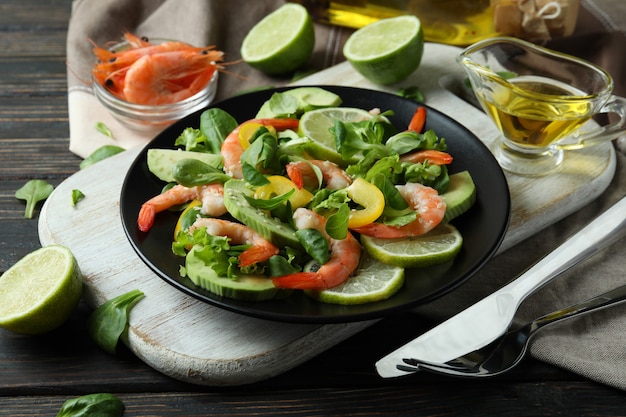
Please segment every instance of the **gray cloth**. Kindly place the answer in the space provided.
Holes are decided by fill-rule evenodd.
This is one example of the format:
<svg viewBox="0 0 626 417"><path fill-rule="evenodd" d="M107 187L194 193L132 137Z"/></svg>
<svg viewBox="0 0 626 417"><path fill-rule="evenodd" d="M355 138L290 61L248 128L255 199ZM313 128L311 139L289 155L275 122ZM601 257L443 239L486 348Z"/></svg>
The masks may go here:
<svg viewBox="0 0 626 417"><path fill-rule="evenodd" d="M68 71L69 90L88 90L89 71L93 61L89 39L99 44L120 38L122 31L128 31L143 36L176 39L199 45L214 44L226 54L226 61L236 62L240 59L239 48L246 33L261 18L282 4L282 0L255 1L241 0L103 0L78 0L74 2L67 43ZM534 357L620 389L626 389L626 304L549 327L538 335L529 351ZM517 275L626 194L626 155L618 151L616 174L608 190L595 201L590 201L583 209L500 254L472 279L456 291L416 311L439 320L443 320L492 292ZM626 95L626 74L623 51L625 36L626 8L622 0L583 0L576 32L569 38L551 40L547 46L583 57L602 65L615 77L617 94ZM517 320L521 322L626 283L626 258L624 254L626 242L625 239L566 274L534 295L521 306ZM292 78L267 77L243 63L228 65L220 81L216 99L223 99L243 90L266 86L288 85ZM316 24L316 42L314 54L304 71L318 71L344 61L340 49L352 30ZM617 141L616 146L626 147Z"/></svg>

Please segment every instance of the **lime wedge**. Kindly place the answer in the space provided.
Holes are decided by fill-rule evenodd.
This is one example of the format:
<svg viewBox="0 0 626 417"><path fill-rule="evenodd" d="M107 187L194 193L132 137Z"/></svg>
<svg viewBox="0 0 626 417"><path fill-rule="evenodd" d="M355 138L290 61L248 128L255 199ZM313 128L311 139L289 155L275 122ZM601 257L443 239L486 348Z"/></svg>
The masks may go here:
<svg viewBox="0 0 626 417"><path fill-rule="evenodd" d="M27 334L40 334L50 331L64 323L77 305L82 294L82 276L75 258L68 248L57 245L51 245L39 249L28 254L7 270L0 278L0 327L16 333Z"/></svg>
<svg viewBox="0 0 626 417"><path fill-rule="evenodd" d="M335 137L330 131L337 120L344 122L355 122L367 120L373 117L368 111L359 108L341 107L329 107L310 111L303 114L299 124L299 134L307 138L311 141L305 145L305 149L314 159L327 160L340 164L345 164L336 148Z"/></svg>
<svg viewBox="0 0 626 417"><path fill-rule="evenodd" d="M420 20L416 17L407 15L381 20L366 26L353 33L345 43L343 51L345 57L359 73L372 82L379 84L390 84L402 81L418 68L422 57L424 45L423 33Z"/></svg>
<svg viewBox="0 0 626 417"><path fill-rule="evenodd" d="M240 52L244 61L255 68L268 74L283 74L291 72L305 63L312 53L315 41L314 27L311 19L306 9L301 4L287 3L266 16L253 27L243 40Z"/></svg>
<svg viewBox="0 0 626 417"><path fill-rule="evenodd" d="M445 223L438 226L427 234L415 237L398 239L382 239L361 235L361 243L372 257L382 262L407 268L432 266L452 260L458 253L462 246L463 240L460 232L453 225Z"/></svg>
<svg viewBox="0 0 626 417"><path fill-rule="evenodd" d="M402 286L404 282L404 268L390 265L380 262L365 254L362 257L359 267L355 272L353 276L343 283L333 288L321 291L307 291L306 293L317 300L325 303L349 305L363 304L387 299L397 292Z"/></svg>

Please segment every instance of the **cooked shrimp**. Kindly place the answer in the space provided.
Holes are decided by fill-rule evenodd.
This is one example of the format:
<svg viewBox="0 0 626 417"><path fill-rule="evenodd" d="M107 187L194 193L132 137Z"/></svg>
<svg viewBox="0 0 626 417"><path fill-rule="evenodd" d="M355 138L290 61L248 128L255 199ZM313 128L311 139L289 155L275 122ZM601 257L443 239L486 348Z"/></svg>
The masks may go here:
<svg viewBox="0 0 626 417"><path fill-rule="evenodd" d="M216 217L223 215L227 212L223 199L224 189L222 183L217 183L194 187L185 187L181 185L176 185L165 192L154 197L144 203L140 210L137 221L139 230L146 233L153 225L157 213L168 209L176 205L185 203L191 200L196 199L201 200L202 204L200 213Z"/></svg>
<svg viewBox="0 0 626 417"><path fill-rule="evenodd" d="M179 100L196 93L208 83L216 68L216 62L222 61L223 53L215 50L215 46L195 47L182 42L170 41L157 44L152 44L147 40L126 32L124 36L129 46L123 50L113 51L101 47L92 42L93 46L92 51L99 61L92 70L92 74L95 81L119 98L140 104L155 104L151 101L167 103ZM125 88L136 89L146 88L146 76L156 76L152 84L148 85L147 94L153 93L156 85L157 92L163 92L165 86L168 98L152 98L147 103L145 99L135 101L127 98ZM142 67L138 67L134 76L138 78L128 80L127 76L133 65L146 56L153 56L169 52L179 52L178 56L170 56L171 62L164 57L153 60L145 60L141 62ZM126 85L130 82L138 83L136 87ZM155 66L152 72L148 71L150 66ZM203 59L197 55L204 55ZM178 71L172 67L179 67ZM186 93L179 92L186 89Z"/></svg>
<svg viewBox="0 0 626 417"><path fill-rule="evenodd" d="M315 272L301 272L273 278L273 282L276 287L285 288L317 290L322 290L334 287L346 281L359 265L361 250L360 244L349 232L344 239L339 240L331 238L325 231L326 218L310 210L303 208L298 208L294 213L294 222L298 229L314 228L322 233L328 241L331 255L330 260Z"/></svg>
<svg viewBox="0 0 626 417"><path fill-rule="evenodd" d="M382 223L371 223L365 226L352 229L352 230L361 234L381 238L401 238L421 235L427 233L439 224L443 220L446 210L446 205L444 201L435 189L418 183L406 183L408 184L396 186L402 196L417 213L417 219L403 226L399 226L386 225Z"/></svg>
<svg viewBox="0 0 626 417"><path fill-rule="evenodd" d="M304 188L317 189L321 184L318 183L318 178L315 171L314 166L320 169L323 181L328 189L335 190L346 188L352 183L352 179L336 164L330 161L312 160L306 161L298 161L287 164L286 169L289 177L299 189Z"/></svg>
<svg viewBox="0 0 626 417"><path fill-rule="evenodd" d="M275 130L280 131L291 129L298 129L299 120L291 118L281 118L279 119L252 119L245 122L236 127L226 138L222 144L221 148L221 152L223 159L223 164L225 173L233 177L239 179L243 178L241 159L244 150L239 139L239 131L244 124L251 123L257 123L266 126L272 126Z"/></svg>
<svg viewBox="0 0 626 417"><path fill-rule="evenodd" d="M92 70L92 75L97 82L111 92L121 98L123 98L123 89L125 85L125 77L132 64L142 57L148 55L152 55L165 52L178 51L187 51L199 54L212 47L193 47L187 44L180 42L171 41L156 45L149 45L144 47L129 49L117 52L112 52L96 46L93 50L100 61Z"/></svg>
<svg viewBox="0 0 626 417"><path fill-rule="evenodd" d="M144 55L132 64L126 73L123 91L126 100L137 104L158 105L174 103L192 96L201 90L209 81L217 67L215 62L222 58L222 53L217 51L206 51L206 53L199 53L188 51L172 51L148 55ZM188 86L182 86L175 82L193 75L198 75Z"/></svg>
<svg viewBox="0 0 626 417"><path fill-rule="evenodd" d="M239 267L245 267L255 263L262 262L279 253L279 249L276 246L249 227L243 224L220 219L210 218L198 218L190 228L190 232L197 228L205 227L208 234L216 236L225 236L229 238L231 242L237 245L244 244L252 246L244 251L239 255Z"/></svg>
<svg viewBox="0 0 626 417"><path fill-rule="evenodd" d="M441 151L435 150L421 150L405 154L400 157L400 161L404 162L421 163L427 161L433 165L446 165L452 163L453 157L449 153Z"/></svg>

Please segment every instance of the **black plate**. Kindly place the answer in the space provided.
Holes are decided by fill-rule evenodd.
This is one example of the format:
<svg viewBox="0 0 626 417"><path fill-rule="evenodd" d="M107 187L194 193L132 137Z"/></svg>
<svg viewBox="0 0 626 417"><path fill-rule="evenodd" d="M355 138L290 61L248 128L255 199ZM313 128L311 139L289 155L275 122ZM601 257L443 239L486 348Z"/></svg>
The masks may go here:
<svg viewBox="0 0 626 417"><path fill-rule="evenodd" d="M159 213L152 229L147 233L139 232L136 225L137 215L143 202L160 193L164 184L148 171L146 160L147 150L151 148L173 148L173 143L185 127L199 127L200 111L188 116L166 129L145 147L130 167L121 190L121 219L128 238L141 259L165 281L182 291L202 301L242 314L271 320L291 322L326 323L350 322L377 318L431 301L454 289L468 279L490 259L500 245L508 226L510 207L510 196L505 176L491 153L470 131L437 110L428 107L426 129L432 129L447 141L450 153L456 158L450 166L450 173L469 170L477 187L477 201L469 211L453 221L464 237L463 248L454 261L440 266L407 271L405 283L398 293L386 300L357 306L345 306L320 303L298 291L287 299L261 302L245 302L217 296L195 285L188 279L179 276L179 267L185 259L173 255L171 249L172 233L179 214L170 212ZM399 130L406 127L417 106L415 102L392 94L349 87L322 86L342 97L343 106L370 109L393 110L395 115L389 118ZM213 104L232 115L240 122L253 118L260 106L275 92L283 89L265 90L235 97Z"/></svg>

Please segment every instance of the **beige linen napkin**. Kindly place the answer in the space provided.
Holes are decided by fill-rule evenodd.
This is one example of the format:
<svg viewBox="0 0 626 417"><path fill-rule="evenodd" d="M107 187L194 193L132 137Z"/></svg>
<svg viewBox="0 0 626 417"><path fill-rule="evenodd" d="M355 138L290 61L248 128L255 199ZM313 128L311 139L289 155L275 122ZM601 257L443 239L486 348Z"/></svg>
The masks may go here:
<svg viewBox="0 0 626 417"><path fill-rule="evenodd" d="M119 39L125 30L142 36L172 38L199 45L214 44L225 52L227 61L238 61L241 41L250 28L264 16L281 5L285 1L213 0L76 0L73 5L67 44L70 128L71 150L83 158L104 144L115 144L125 147L141 146L151 139L153 135L140 135L117 124L93 97L88 80L93 59L88 38L100 44ZM530 354L534 357L620 389L626 389L626 304L555 325L542 331L531 346ZM574 214L497 256L472 279L455 291L428 305L416 310L414 314L425 315L436 320L443 320L491 293L516 276L626 194L626 155L617 151L617 167L615 177L606 193ZM626 75L623 54L615 54L623 48L626 13L622 0L583 0L576 32L572 38L553 40L548 46L589 59L605 67L616 79L616 93L626 96ZM612 247L569 272L531 297L520 308L517 321L526 321L626 283L626 239L622 240ZM227 98L239 91L257 87L285 85L292 79L267 77L245 64L235 64L227 68L228 73L221 74L216 100ZM319 70L342 62L341 48L351 31L343 28L316 25L316 43L314 53L305 70ZM105 122L114 132L114 140L97 132L94 126L97 121Z"/></svg>

